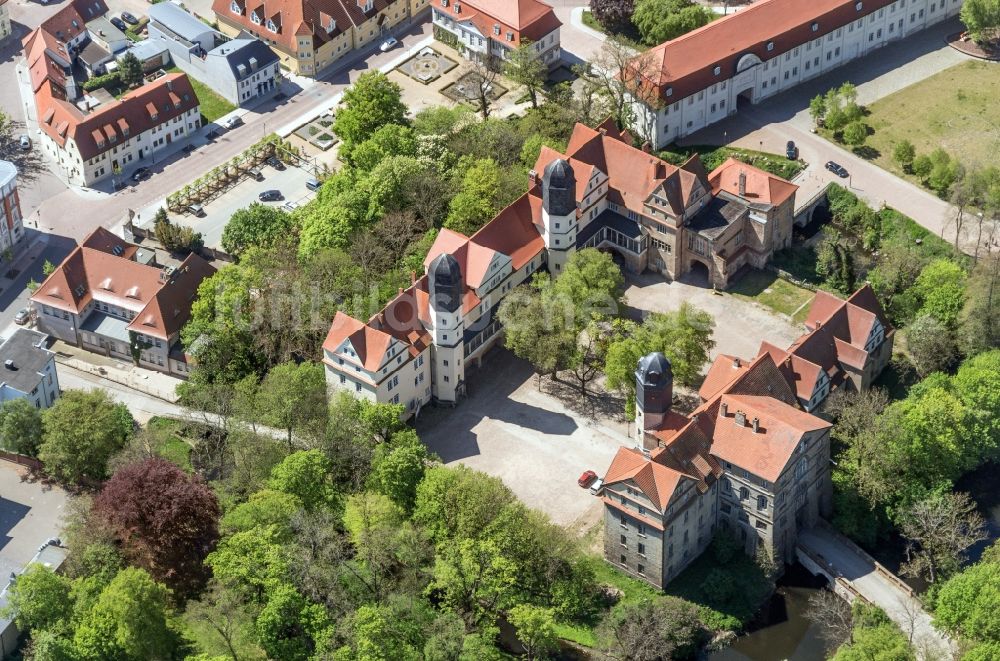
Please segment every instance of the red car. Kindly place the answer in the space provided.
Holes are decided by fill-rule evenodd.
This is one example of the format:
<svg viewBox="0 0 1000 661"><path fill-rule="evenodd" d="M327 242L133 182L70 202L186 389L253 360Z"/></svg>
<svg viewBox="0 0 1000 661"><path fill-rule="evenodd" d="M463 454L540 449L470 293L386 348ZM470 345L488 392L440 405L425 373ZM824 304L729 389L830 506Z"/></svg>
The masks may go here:
<svg viewBox="0 0 1000 661"><path fill-rule="evenodd" d="M587 470L582 474L578 480L578 485L583 488L588 487L593 481L597 479L597 474L592 470Z"/></svg>

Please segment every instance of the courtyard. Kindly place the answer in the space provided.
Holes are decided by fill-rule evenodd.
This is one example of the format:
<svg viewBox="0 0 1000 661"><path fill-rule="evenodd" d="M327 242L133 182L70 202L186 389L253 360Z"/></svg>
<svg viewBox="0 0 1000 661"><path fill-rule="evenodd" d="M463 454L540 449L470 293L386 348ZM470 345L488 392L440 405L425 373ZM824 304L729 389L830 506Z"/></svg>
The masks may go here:
<svg viewBox="0 0 1000 661"><path fill-rule="evenodd" d="M582 535L600 521L602 510L601 502L576 485L576 479L588 468L602 476L619 447L637 445L630 425L623 416L624 402L614 394L592 394L582 398L572 385L539 378L530 365L499 345L486 354L481 368L467 372L467 396L454 408L426 407L414 423L423 442L447 464L459 463L500 478L526 505L544 512L554 521ZM625 313L633 317L676 309L685 301L711 313L716 320L713 357L722 352L748 358L756 356L762 339L784 347L800 335L803 328L786 315L776 313L748 294L737 296L647 274L628 279ZM782 305L791 306L796 299L781 290ZM599 390L600 386L592 383L590 390Z"/></svg>
<svg viewBox="0 0 1000 661"><path fill-rule="evenodd" d="M35 556L40 546L52 538L59 537L67 510L68 494L59 487L29 478L27 469L5 460L0 460L0 531L0 570L5 578L13 572L19 572Z"/></svg>
<svg viewBox="0 0 1000 661"><path fill-rule="evenodd" d="M992 163L1000 145L1000 63L970 61L949 68L868 105L869 116L864 120L875 130L866 143L879 153L873 161L884 169L912 180L892 158L893 147L904 139L913 143L917 154L926 154L939 147L967 165Z"/></svg>

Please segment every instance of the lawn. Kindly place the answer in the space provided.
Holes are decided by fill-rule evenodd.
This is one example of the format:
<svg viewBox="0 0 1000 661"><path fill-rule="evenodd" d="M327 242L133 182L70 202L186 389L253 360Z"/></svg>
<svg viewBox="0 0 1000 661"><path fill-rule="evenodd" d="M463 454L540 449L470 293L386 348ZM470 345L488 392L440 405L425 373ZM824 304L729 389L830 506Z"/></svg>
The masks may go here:
<svg viewBox="0 0 1000 661"><path fill-rule="evenodd" d="M892 158L893 147L905 138L913 143L918 154L926 154L939 146L967 165L992 163L1000 145L1000 64L975 61L955 66L897 92L868 106L869 115L865 121L875 130L866 143L880 154L873 161L885 169L915 181L911 175L905 175Z"/></svg>
<svg viewBox="0 0 1000 661"><path fill-rule="evenodd" d="M221 117L236 109L235 106L198 80L190 76L188 76L199 102L203 125L212 122ZM179 68L173 67L168 70L170 72L182 72Z"/></svg>
<svg viewBox="0 0 1000 661"><path fill-rule="evenodd" d="M805 164L798 160L789 160L782 155L740 148L699 145L683 147L672 146L659 154L661 158L676 165L680 165L694 153L698 153L706 169L710 172L723 163L727 158L731 157L785 179L790 180L799 174L805 168Z"/></svg>
<svg viewBox="0 0 1000 661"><path fill-rule="evenodd" d="M752 270L743 275L728 292L738 298L754 301L776 312L787 316L798 322L804 320L810 302L814 294L809 290L782 279L772 272L760 270Z"/></svg>
<svg viewBox="0 0 1000 661"><path fill-rule="evenodd" d="M152 432L151 439L154 444L153 451L158 455L176 464L188 472L192 472L191 456L192 444L183 437L187 424L170 418L152 417L148 424L148 429Z"/></svg>

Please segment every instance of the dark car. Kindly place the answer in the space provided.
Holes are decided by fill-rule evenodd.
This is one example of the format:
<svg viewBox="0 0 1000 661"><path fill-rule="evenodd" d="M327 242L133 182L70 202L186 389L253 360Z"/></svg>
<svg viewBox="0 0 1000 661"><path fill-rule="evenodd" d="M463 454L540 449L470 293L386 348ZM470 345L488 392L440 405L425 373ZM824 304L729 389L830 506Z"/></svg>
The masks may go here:
<svg viewBox="0 0 1000 661"><path fill-rule="evenodd" d="M139 182L149 177L150 173L149 168L143 167L139 167L133 174L131 178L133 182Z"/></svg>
<svg viewBox="0 0 1000 661"><path fill-rule="evenodd" d="M786 144L786 157L790 160L796 160L798 155L798 151L794 141L789 140Z"/></svg>
<svg viewBox="0 0 1000 661"><path fill-rule="evenodd" d="M269 158L265 161L275 170L282 171L286 169L285 166L279 158L273 156Z"/></svg>
<svg viewBox="0 0 1000 661"><path fill-rule="evenodd" d="M848 177L848 173L846 169L837 163L832 161L828 161L825 165L826 169L833 173L842 178Z"/></svg>
<svg viewBox="0 0 1000 661"><path fill-rule="evenodd" d="M258 197L260 201L264 202L271 201L277 201L283 199L283 197L280 191L271 189L273 190L266 190L261 192Z"/></svg>
<svg viewBox="0 0 1000 661"><path fill-rule="evenodd" d="M125 32L128 28L124 21L118 17L111 17L110 22L117 28L123 32Z"/></svg>
<svg viewBox="0 0 1000 661"><path fill-rule="evenodd" d="M139 22L135 16L128 12L125 11L120 14L122 20L127 23L131 25L137 25Z"/></svg>
<svg viewBox="0 0 1000 661"><path fill-rule="evenodd" d="M273 100L277 101L281 101L286 100L287 96L284 92L280 92L274 96Z"/></svg>
<svg viewBox="0 0 1000 661"><path fill-rule="evenodd" d="M190 153L196 150L197 146L193 144L186 144L182 151L185 153Z"/></svg>

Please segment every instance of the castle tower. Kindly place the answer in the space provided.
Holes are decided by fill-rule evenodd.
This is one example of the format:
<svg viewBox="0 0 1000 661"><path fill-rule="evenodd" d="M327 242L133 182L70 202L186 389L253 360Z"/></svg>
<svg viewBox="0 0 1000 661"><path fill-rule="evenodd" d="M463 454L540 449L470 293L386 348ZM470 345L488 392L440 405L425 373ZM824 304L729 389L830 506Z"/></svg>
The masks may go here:
<svg viewBox="0 0 1000 661"><path fill-rule="evenodd" d="M543 238L548 254L548 262L550 273L557 275L561 272L569 255L575 248L577 229L577 220L576 181L574 172L569 162L564 159L556 159L545 167L542 179L542 205Z"/></svg>
<svg viewBox="0 0 1000 661"><path fill-rule="evenodd" d="M441 254L432 261L428 269L429 291L429 312L432 326L433 360L432 394L437 401L452 403L456 402L464 380L464 345L463 341L464 327L462 305L464 282L458 261L451 254Z"/></svg>
<svg viewBox="0 0 1000 661"><path fill-rule="evenodd" d="M645 432L659 429L670 410L672 399L672 370L669 360L661 353L655 352L646 355L639 360L635 374L636 380L636 428L637 438L646 448Z"/></svg>

